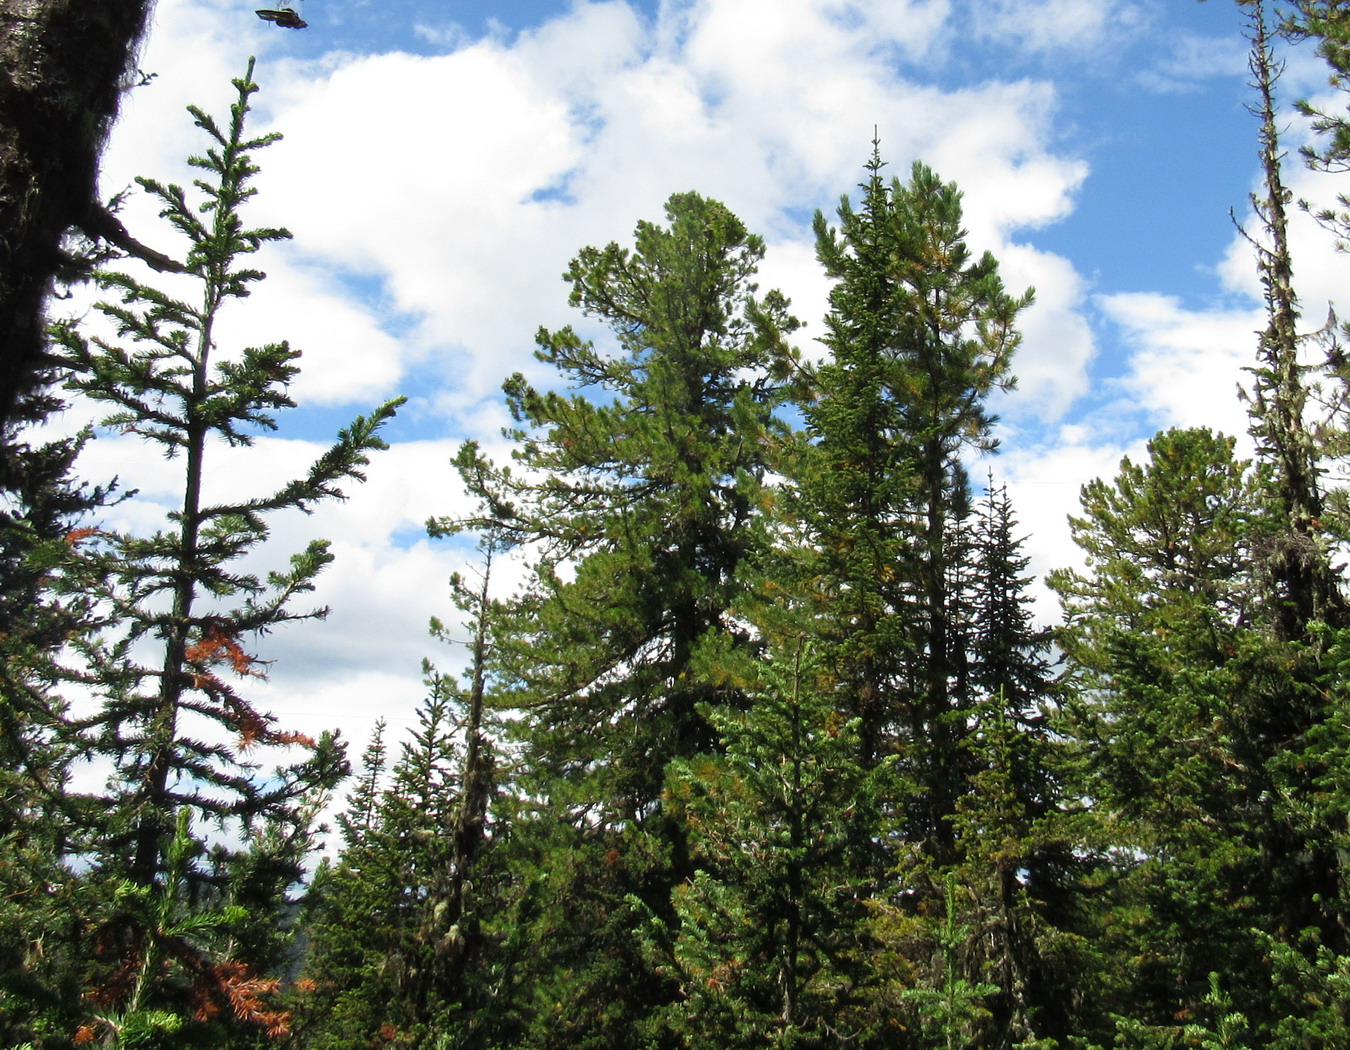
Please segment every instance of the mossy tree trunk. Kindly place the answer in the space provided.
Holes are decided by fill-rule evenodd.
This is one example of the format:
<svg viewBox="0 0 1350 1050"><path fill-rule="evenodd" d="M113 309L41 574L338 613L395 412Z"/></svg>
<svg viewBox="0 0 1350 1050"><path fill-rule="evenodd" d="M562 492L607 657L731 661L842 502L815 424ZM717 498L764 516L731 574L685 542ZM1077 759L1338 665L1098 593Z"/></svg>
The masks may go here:
<svg viewBox="0 0 1350 1050"><path fill-rule="evenodd" d="M97 238L117 239L120 227L97 202L95 186L99 155L139 42L146 31L152 0L0 0L0 195L0 419L8 419L19 392L31 386L42 354L43 302L54 279L68 261L60 248L63 235L75 228Z"/></svg>

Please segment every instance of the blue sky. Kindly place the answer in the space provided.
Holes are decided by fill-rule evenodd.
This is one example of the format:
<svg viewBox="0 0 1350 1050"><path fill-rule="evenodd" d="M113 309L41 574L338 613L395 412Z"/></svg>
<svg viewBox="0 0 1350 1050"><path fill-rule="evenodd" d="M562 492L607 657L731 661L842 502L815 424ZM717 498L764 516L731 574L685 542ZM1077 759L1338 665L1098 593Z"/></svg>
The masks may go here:
<svg viewBox="0 0 1350 1050"><path fill-rule="evenodd" d="M410 396L365 487L347 503L277 525L274 561L316 534L332 538L337 558L318 595L335 610L326 625L299 625L265 641L271 705L304 730L338 723L359 740L379 713L403 725L421 696L420 656L456 664L424 635L429 615L452 616L444 580L465 561L463 549L422 539L422 522L464 507L448 458L471 437L503 453L500 381L516 369L548 382L532 358L534 329L575 322L560 273L580 246L626 239L638 219L657 219L669 194L691 188L724 201L769 243L761 284L783 288L807 324L801 346L813 354L827 290L813 258L808 218L857 184L875 126L893 173L920 158L963 188L972 245L995 252L1013 289L1035 284L1039 301L1025 317L1020 391L1002 401L1004 451L991 465L1011 489L1038 572L1073 561L1064 520L1085 480L1111 471L1161 426L1207 424L1237 434L1245 424L1233 392L1261 321L1254 268L1228 214L1244 216L1257 165L1239 10L1226 0L705 0L480 3L433 0L302 0L308 30L290 32L259 20L241 0L162 0L140 65L157 79L133 95L109 143L102 188L114 193L138 174L184 179L183 157L199 146L184 106L221 110L249 55L258 56L256 128L286 135L264 155L254 218L291 227L296 240L262 260L270 279L223 327L222 347L287 337L306 352L295 392L304 405L251 459L221 450L214 484L244 490L304 466L323 438L386 396ZM148 524L176 491L171 465L143 459L126 437L96 441L87 469L117 471L141 484L143 499L118 513ZM1300 284L1311 315L1320 317L1348 274L1323 233L1304 224L1296 230ZM1287 97L1324 93L1325 72L1309 54L1288 54ZM150 209L133 201L125 219L143 241L172 248ZM1337 183L1290 166L1296 194L1326 198ZM1302 131L1289 121L1291 151Z"/></svg>

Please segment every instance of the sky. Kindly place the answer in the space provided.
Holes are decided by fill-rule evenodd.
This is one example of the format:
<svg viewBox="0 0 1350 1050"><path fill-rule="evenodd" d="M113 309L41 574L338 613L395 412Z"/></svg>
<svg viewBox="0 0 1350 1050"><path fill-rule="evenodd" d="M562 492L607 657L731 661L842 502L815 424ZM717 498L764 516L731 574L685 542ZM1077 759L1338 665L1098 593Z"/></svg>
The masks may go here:
<svg viewBox="0 0 1350 1050"><path fill-rule="evenodd" d="M423 697L421 659L454 669L465 654L426 635L430 617L455 621L446 579L474 562L467 544L428 539L425 521L468 509L449 459L466 438L504 459L502 380L519 370L540 386L554 379L533 357L535 330L569 324L598 336L569 305L561 272L580 247L628 240L638 220L659 220L669 195L691 189L724 202L768 243L759 285L784 291L805 323L798 343L816 357L828 287L815 260L809 220L857 189L875 134L890 172L903 177L918 158L963 190L970 245L997 255L1010 291L1036 286L1036 304L1024 314L1018 390L997 400L1003 451L971 469L1008 485L1036 572L1077 562L1065 520L1086 480L1107 476L1161 427L1205 425L1242 437L1247 422L1235 392L1263 321L1255 268L1238 228L1258 174L1241 14L1229 0L497 0L301 0L305 31L265 23L242 0L159 0L139 68L154 77L129 95L104 157L100 189L111 196L142 175L185 182L184 158L204 145L184 107L223 113L250 56L257 56L254 130L285 135L264 152L248 219L295 234L258 259L269 278L223 319L221 348L287 339L304 353L294 409L250 450L213 449L208 482L219 495L257 493L301 471L351 418L394 396L408 396L364 485L312 515L279 518L260 564L278 566L314 536L330 539L335 557L314 598L333 609L326 622L288 625L254 647L272 669L251 695L291 730L340 729L357 755L379 717L400 737ZM115 510L116 524L153 528L179 492L174 466L130 437L104 434L87 451L82 472L94 480L117 473L141 493ZM1350 260L1333 253L1330 236L1303 219L1294 230L1298 282L1308 316L1317 323L1345 281ZM1284 99L1325 96L1325 69L1311 53L1291 51L1281 88ZM137 239L174 255L176 244L148 201L133 191L122 216ZM1296 196L1322 200L1344 191L1334 177L1306 172L1294 158L1286 173ZM1282 122L1291 153L1306 132L1290 115ZM1047 622L1056 610L1046 594L1036 607Z"/></svg>

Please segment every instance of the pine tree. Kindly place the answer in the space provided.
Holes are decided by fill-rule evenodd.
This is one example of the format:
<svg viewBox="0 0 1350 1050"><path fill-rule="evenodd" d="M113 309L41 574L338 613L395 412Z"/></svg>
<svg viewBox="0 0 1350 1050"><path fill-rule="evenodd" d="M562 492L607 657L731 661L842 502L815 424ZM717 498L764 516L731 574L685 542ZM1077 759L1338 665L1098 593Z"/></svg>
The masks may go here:
<svg viewBox="0 0 1350 1050"><path fill-rule="evenodd" d="M1266 302L1267 325L1260 338L1250 392L1250 431L1269 473L1270 517L1281 524L1260 554L1268 567L1270 596L1278 612L1275 627L1285 641L1310 641L1309 626L1315 622L1342 623L1346 609L1330 559L1323 479L1325 447L1316 440L1318 429L1309 417L1316 388L1311 368L1301 360L1306 339L1298 330L1300 307L1294 284L1287 211L1291 196L1284 183L1274 94L1282 68L1275 60L1261 0L1239 0L1249 11L1251 85L1260 100L1253 110L1261 120L1260 143L1263 190L1251 198L1264 238L1248 237L1254 248ZM1330 365L1337 367L1339 348L1331 346Z"/></svg>
<svg viewBox="0 0 1350 1050"><path fill-rule="evenodd" d="M860 723L866 762L903 747L910 786L902 835L934 858L951 859L953 844L950 822L961 787L961 744L969 702L959 576L967 559L962 523L970 509L969 484L960 456L967 451L992 451L994 418L984 403L991 391L1012 387L1011 359L1019 341L1015 319L1032 297L1006 294L993 255L973 257L961 226L961 194L917 162L907 183L883 181L879 152L874 148L860 210L842 200L837 230L816 214L817 254L834 283L825 341L833 356L819 371L813 403L805 409L814 447L802 460L800 512L814 557L808 570L820 588L834 650L829 654Z"/></svg>
<svg viewBox="0 0 1350 1050"><path fill-rule="evenodd" d="M1115 891L1120 918L1141 914L1120 949L1136 960L1135 979L1118 1013L1158 1032L1180 1031L1176 1016L1204 1012L1211 970L1222 973L1225 991L1247 1004L1266 1000L1269 974L1252 930L1292 931L1305 925L1310 856L1281 810L1287 778L1280 770L1289 713L1308 702L1308 693L1291 673L1298 657L1261 622L1263 573L1251 551L1265 542L1261 498L1249 464L1233 459L1233 440L1202 430L1173 430L1154 436L1144 464L1125 459L1114 482L1093 481L1083 491L1084 517L1071 519L1076 541L1087 553L1086 571L1058 571L1049 578L1064 604L1067 625L1060 638L1077 678L1078 697L1058 729L1088 748L1086 777L1077 787L1108 822L1123 876Z"/></svg>
<svg viewBox="0 0 1350 1050"><path fill-rule="evenodd" d="M229 680L261 676L263 664L245 649L248 640L289 621L323 614L291 608L331 557L324 542L316 541L263 580L235 564L267 538L269 514L342 496L341 483L359 479L370 452L384 447L377 433L394 412L394 402L355 422L304 476L272 494L230 502L210 502L208 458L220 444L248 447L259 430L274 429L273 411L293 406L286 389L299 354L283 342L228 354L216 346L215 327L222 310L264 275L247 265L250 256L286 231L245 227L240 211L252 195L253 154L276 136L248 139L243 132L254 85L251 64L225 127L198 109L189 110L211 143L205 155L190 160L199 171L200 204L179 187L141 180L189 246L183 269L199 297L195 303L143 283L126 269L99 274L100 285L121 299L99 307L116 334L88 336L70 322L52 333L73 392L113 409L102 425L135 436L182 465L183 499L164 530L140 537L93 525L69 532L49 558L45 583L60 600L89 603L94 620L74 636L51 676L99 698L65 720L69 746L112 765L107 793L75 800L90 820L80 844L93 879L126 880L128 899L145 905L112 910L99 934L106 1031L120 1040L111 1012L129 1001L139 1010L156 1001L151 910L178 907L183 893L191 904L189 924L224 915L221 940L235 956L205 955L190 993L227 1010L252 968L278 964L285 940L266 928L277 921L314 845L316 812L347 769L341 745L329 734L316 741L280 730ZM265 771L254 756L265 747L299 755L285 766ZM227 826L240 845L204 842L211 821ZM161 989L169 1011L186 1009L181 992ZM124 985L119 975L136 971L151 985ZM207 1017L215 1007L198 1005L185 1016Z"/></svg>
<svg viewBox="0 0 1350 1050"><path fill-rule="evenodd" d="M491 528L537 557L536 584L508 609L494 640L513 702L523 709L524 792L547 802L553 824L539 848L540 879L554 883L563 914L539 916L560 961L554 977L569 984L544 993L562 1015L541 1018L537 1039L574 1046L624 1046L639 1036L636 1017L671 995L670 985L647 972L612 904L631 893L667 916L671 885L692 873L685 834L663 806L664 769L671 760L712 751L717 736L698 705L731 699L694 671L698 649L738 631L729 614L754 538L753 526L782 426L774 420L794 358L784 339L796 326L777 292L756 298L752 279L764 247L724 206L688 192L669 199L666 224L638 223L635 247L584 248L568 268L573 303L611 329L612 349L582 341L571 328L539 332L539 357L582 391L571 395L537 391L516 375L505 385L516 428L518 470L494 466L469 444L457 460L469 489L484 504L482 517L438 528Z"/></svg>
<svg viewBox="0 0 1350 1050"><path fill-rule="evenodd" d="M853 823L852 873L868 880L877 950L870 976L874 1022L896 1024L908 1017L920 1000L902 992L916 983L936 995L961 980L987 997L999 991L973 969L958 977L943 960L942 931L974 929L960 916L943 914L947 883L967 853L962 831L975 828L968 797L983 760L974 751L984 680L1023 673L1028 694L1044 687L1029 635L1005 652L997 648L1025 625L1017 618L1019 581L1002 576L1003 604L980 585L980 536L972 527L972 499L963 457L996 448L987 396L1012 386L1011 359L1019 341L1015 320L1032 297L1006 294L993 256L975 257L965 243L959 191L917 163L908 182L883 180L880 152L874 148L858 209L845 197L836 229L816 215L817 253L833 283L825 342L832 355L816 372L805 414L809 441L793 465L792 535L786 590L809 600L821 659L831 672L837 716L857 720L862 768L876 771L864 811L876 815L876 824ZM997 641L980 615L1009 617ZM994 873L984 873L981 888L990 888Z"/></svg>

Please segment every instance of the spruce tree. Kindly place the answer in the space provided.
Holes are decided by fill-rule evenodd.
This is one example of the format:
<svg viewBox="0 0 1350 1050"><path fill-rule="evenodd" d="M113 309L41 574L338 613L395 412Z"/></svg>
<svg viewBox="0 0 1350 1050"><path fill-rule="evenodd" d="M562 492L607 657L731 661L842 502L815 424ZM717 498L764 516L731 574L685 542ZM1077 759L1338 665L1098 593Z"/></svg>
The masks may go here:
<svg viewBox="0 0 1350 1050"><path fill-rule="evenodd" d="M407 927L406 912L395 912L406 882L401 872L394 878L393 866L402 860L407 850L421 844L417 837L402 845L385 835L380 814L388 775L384 721L379 719L362 754L356 781L347 797L345 809L336 817L342 835L337 863L322 861L313 879L312 906L305 929L308 945L300 983L309 992L298 1003L296 1033L301 1046L319 1048L353 1046L372 1040L389 1021L387 1007L396 992L384 965L396 930Z"/></svg>
<svg viewBox="0 0 1350 1050"><path fill-rule="evenodd" d="M403 1045L434 1046L427 1032L430 1005L420 993L436 954L418 936L446 860L448 827L455 806L458 765L451 683L430 672L427 696L417 712L417 722L389 774L389 784L376 787L384 764L382 735L377 735L366 750L361 778L342 818L345 845L335 867L324 876L323 897L310 931L312 942L304 976L316 986L303 1011L307 1044L318 1048L363 1045L384 1039L396 1039Z"/></svg>
<svg viewBox="0 0 1350 1050"><path fill-rule="evenodd" d="M1346 367L1336 338L1334 314L1321 332L1301 333L1285 207L1291 198L1283 182L1275 93L1280 73L1261 0L1248 0L1252 85L1258 96L1263 192L1252 197L1262 236L1253 240L1269 316L1251 373L1250 427L1264 471L1266 599L1273 616L1270 627L1286 668L1283 684L1260 698L1260 722L1265 728L1263 765L1272 802L1262 832L1263 868L1282 899L1272 952L1323 978L1317 992L1293 995L1277 975L1273 982L1272 1014L1290 1002L1336 999L1337 971L1350 951L1344 821L1334 801L1342 756L1343 719L1335 683L1340 664L1333 651L1349 625L1342 568L1334 564L1335 549L1344 536L1345 493L1329 494L1328 466L1346 453ZM1343 34L1344 12L1322 9L1328 41L1322 55L1336 61L1335 39ZM1285 1032L1304 1023L1304 1010L1285 1018ZM1326 1027L1308 1018L1311 1031Z"/></svg>
<svg viewBox="0 0 1350 1050"><path fill-rule="evenodd" d="M964 885L975 892L974 906L959 918L973 929L982 957L972 976L998 989L987 998L988 1017L983 1046L1033 1045L1035 1035L1064 1038L1073 1031L1072 996L1090 999L1094 962L1080 897L1095 868L1094 858L1084 853L1065 784L1067 755L1051 726L1064 693L1051 665L1051 632L1034 625L1031 607L1029 560L1015 534L1016 521L1006 488L995 488L991 479L978 511L969 576L969 678L975 697L966 744L972 770L954 822L962 857L955 870Z"/></svg>
<svg viewBox="0 0 1350 1050"><path fill-rule="evenodd" d="M68 535L113 498L109 490L77 481L72 467L88 435L39 442L28 429L65 405L49 388L53 375L45 374L39 391L21 395L0 441L0 484L6 505L0 511L0 859L0 923L11 933L0 950L0 1045L22 1044L42 1017L57 1018L81 993L75 975L87 946L73 917L85 910L83 887L70 878L62 859L82 849L81 814L67 792L71 768L78 756L67 730L68 705L54 687L48 665L70 634L84 628L90 609L84 599L57 601L44 585L52 551L65 549Z"/></svg>
<svg viewBox="0 0 1350 1050"><path fill-rule="evenodd" d="M264 276L249 257L287 232L246 226L241 215L253 191L254 154L277 136L246 137L245 122L254 85L250 63L224 127L196 107L189 110L209 141L208 151L189 162L202 173L192 196L178 186L140 180L187 243L183 282L170 292L145 283L126 268L100 273L98 282L118 299L98 306L113 331L89 336L75 322L58 325L52 334L72 392L112 410L101 425L141 441L181 465L183 496L163 530L136 536L96 524L72 531L49 554L45 584L60 601L89 604L92 621L70 637L67 650L48 673L65 687L92 693L65 721L69 745L112 768L106 791L76 800L90 819L80 847L91 878L109 880L132 906L112 909L100 931L91 980L103 982L89 1002L103 1005L90 1030L100 1038L125 1040L117 1010L158 1011L183 1018L247 1017L234 998L256 970L282 964L283 941L273 931L313 847L317 811L347 769L342 747L329 733L317 741L280 729L248 700L240 683L263 674L265 665L245 648L251 640L287 622L324 614L292 608L332 556L319 540L262 579L237 563L267 539L269 515L342 496L341 484L358 479L396 402L356 421L304 476L260 497L212 501L209 459L223 445L248 447L258 432L276 428L272 413L294 405L287 391L299 352L282 342L230 352L216 346L220 313ZM172 912L172 928L211 930L183 984L160 980L151 918L163 928ZM258 759L268 748L288 756L289 764L266 770ZM226 828L229 837L207 843L211 824Z"/></svg>
<svg viewBox="0 0 1350 1050"><path fill-rule="evenodd" d="M723 741L719 753L677 760L668 767L668 801L689 828L695 875L675 890L676 927L652 921L645 939L664 970L677 978L682 995L665 1013L665 1025L688 1047L816 1046L866 1045L884 1025L871 998L875 981L868 958L875 946L864 901L871 885L852 870L857 826L874 827L883 769L865 769L859 757L858 722L838 713L830 679L792 609L755 603L749 613L764 640L762 653L708 653L709 673L728 677L746 695L746 705L721 705L704 709Z"/></svg>
<svg viewBox="0 0 1350 1050"><path fill-rule="evenodd" d="M417 723L391 770L387 770L382 722L363 756L363 770L340 821L344 845L336 866L324 873L322 900L313 915L306 980L313 988L301 1014L306 1046L337 1048L383 1040L430 1050L493 1046L508 1022L496 994L502 976L496 969L507 954L498 950L506 910L504 878L494 846L501 832L490 810L498 785L489 629L496 606L488 597L495 546L490 536L484 545L484 569L476 587L457 575L451 580L457 605L468 615L470 660L465 690L426 663L427 696L417 713ZM446 626L433 620L433 635L445 641L453 640Z"/></svg>

